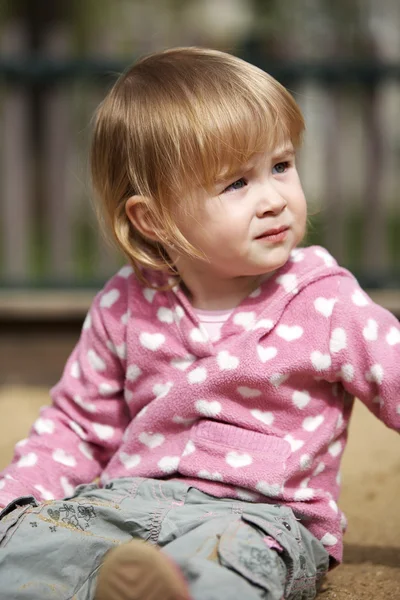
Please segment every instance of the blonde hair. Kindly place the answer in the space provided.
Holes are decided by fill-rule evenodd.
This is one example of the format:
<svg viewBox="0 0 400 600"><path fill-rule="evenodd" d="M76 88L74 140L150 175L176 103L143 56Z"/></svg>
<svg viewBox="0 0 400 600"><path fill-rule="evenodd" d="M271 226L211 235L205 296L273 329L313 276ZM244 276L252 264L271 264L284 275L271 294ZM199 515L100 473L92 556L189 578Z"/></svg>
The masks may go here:
<svg viewBox="0 0 400 600"><path fill-rule="evenodd" d="M105 230L111 231L117 243L129 259L138 276L143 280L143 267L174 273L174 269L164 247L169 245L179 252L204 258L200 251L192 246L179 230L174 221L176 210L188 211L192 192L200 186L209 190L222 173L227 177L258 152L266 152L290 140L295 148L300 144L304 123L299 107L285 88L264 71L238 58L219 51L192 47L171 49L142 58L120 77L99 107L96 115L91 150L91 169L93 185L99 199L98 213ZM163 236L159 243L149 240L133 227L125 212L126 201L135 194L150 199L152 221Z"/></svg>

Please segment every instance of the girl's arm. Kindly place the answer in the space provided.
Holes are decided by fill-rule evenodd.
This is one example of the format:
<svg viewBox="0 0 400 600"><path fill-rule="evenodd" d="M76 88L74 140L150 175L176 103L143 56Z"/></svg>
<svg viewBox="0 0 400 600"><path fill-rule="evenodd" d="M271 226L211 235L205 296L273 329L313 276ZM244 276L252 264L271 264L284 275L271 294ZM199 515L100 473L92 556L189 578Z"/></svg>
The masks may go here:
<svg viewBox="0 0 400 600"><path fill-rule="evenodd" d="M400 323L391 313L375 303L364 293L355 280L347 277L341 278L332 315L329 343L329 350L332 362L331 367L332 377L340 381L348 392L357 397L381 420L390 428L400 431Z"/></svg>
<svg viewBox="0 0 400 600"><path fill-rule="evenodd" d="M37 499L46 500L70 495L76 485L93 481L99 474L120 445L123 433L130 419L123 393L125 372L125 329L123 316L126 312L126 295L122 287L115 287L116 276L95 299L84 323L80 339L68 360L61 380L51 391L52 405L42 409L39 417L32 427L28 438L17 444L12 462L0 475L0 506L4 506L19 496L34 495Z"/></svg>

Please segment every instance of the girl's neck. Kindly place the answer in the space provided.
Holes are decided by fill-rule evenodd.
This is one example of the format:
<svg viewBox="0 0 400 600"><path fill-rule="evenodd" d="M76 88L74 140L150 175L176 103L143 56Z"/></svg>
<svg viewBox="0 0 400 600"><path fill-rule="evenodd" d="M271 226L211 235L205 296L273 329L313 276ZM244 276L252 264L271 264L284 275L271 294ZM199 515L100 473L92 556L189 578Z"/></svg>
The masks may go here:
<svg viewBox="0 0 400 600"><path fill-rule="evenodd" d="M232 279L222 279L205 282L201 281L197 278L187 277L182 277L181 287L183 291L188 298L194 308L205 310L226 310L235 308L257 288L270 274L251 277L244 277Z"/></svg>

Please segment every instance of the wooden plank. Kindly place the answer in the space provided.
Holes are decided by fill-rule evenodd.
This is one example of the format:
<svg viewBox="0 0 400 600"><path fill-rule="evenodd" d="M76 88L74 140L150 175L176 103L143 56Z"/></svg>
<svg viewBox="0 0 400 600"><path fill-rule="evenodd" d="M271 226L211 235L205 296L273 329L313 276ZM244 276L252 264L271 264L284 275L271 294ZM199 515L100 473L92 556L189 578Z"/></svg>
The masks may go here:
<svg viewBox="0 0 400 600"><path fill-rule="evenodd" d="M44 167L43 174L46 211L44 213L46 236L49 242L49 254L50 276L53 281L68 280L72 279L74 267L73 250L73 237L74 225L72 215L71 178L73 147L73 124L70 86L68 82L64 84L50 86L43 97L46 116L43 123L44 157ZM70 45L70 34L67 27L53 27L47 33L45 41L45 48L49 56L59 60L68 56Z"/></svg>
<svg viewBox="0 0 400 600"><path fill-rule="evenodd" d="M3 88L2 111L2 124L1 187L0 191L1 199L0 205L2 226L0 233L0 242L3 247L4 262L3 275L7 280L28 282L29 278L29 257L31 210L33 203L32 192L33 188L32 171L32 158L30 154L30 123L29 100L25 87L17 86ZM2 28L1 47L2 54L15 58L25 57L27 42L27 34L21 25L11 22Z"/></svg>
<svg viewBox="0 0 400 600"><path fill-rule="evenodd" d="M18 291L8 290L4 290L0 292L0 319L4 320L27 321L53 321L70 319L75 320L84 318L96 292L95 291L65 290L22 290Z"/></svg>
<svg viewBox="0 0 400 600"><path fill-rule="evenodd" d="M0 320L33 321L37 320L48 321L83 319L87 312L97 290L0 290ZM400 318L400 290L366 290L373 300Z"/></svg>

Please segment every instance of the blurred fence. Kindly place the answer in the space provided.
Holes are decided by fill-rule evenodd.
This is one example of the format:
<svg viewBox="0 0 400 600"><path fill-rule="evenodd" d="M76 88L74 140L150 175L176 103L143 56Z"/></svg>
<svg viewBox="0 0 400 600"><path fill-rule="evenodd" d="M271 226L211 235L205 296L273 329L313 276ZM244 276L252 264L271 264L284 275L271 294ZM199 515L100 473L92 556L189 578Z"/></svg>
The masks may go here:
<svg viewBox="0 0 400 600"><path fill-rule="evenodd" d="M1 287L95 287L113 272L122 259L104 243L98 231L90 201L91 196L87 166L91 115L115 77L130 61L104 62L71 60L67 35L57 30L49 34L46 48L53 61L27 55L24 37L14 30L5 33L1 39L2 58L0 62L0 133L2 141L0 152L0 283ZM249 50L238 54L270 72L292 91L305 112L308 132L300 158L300 171L310 204L311 222L307 242L324 244L343 265L352 269L367 287L400 288L400 152L400 65L375 63L283 64L267 64Z"/></svg>

